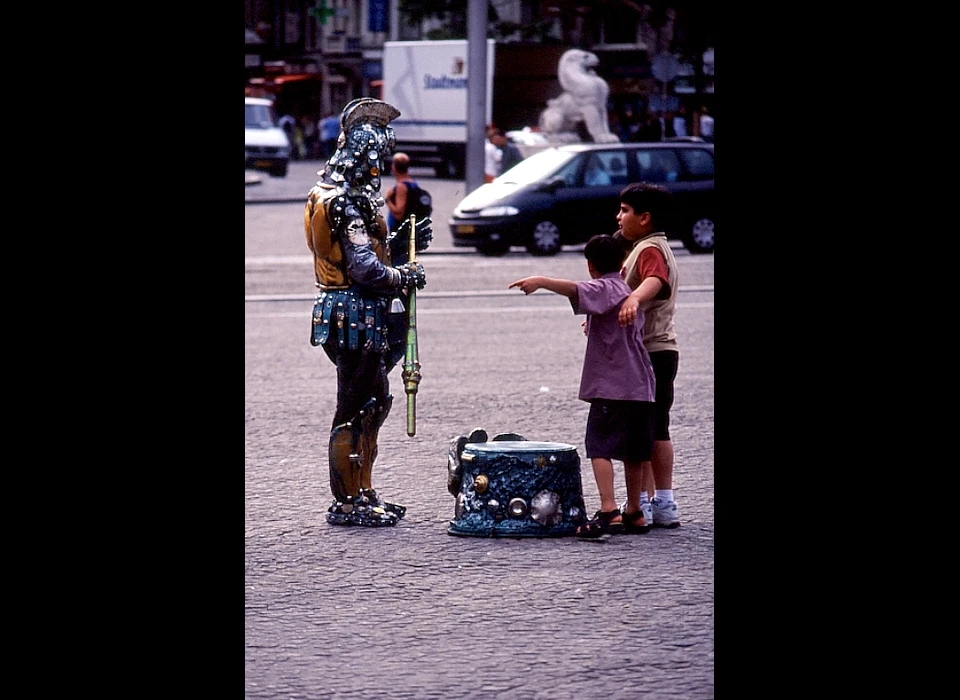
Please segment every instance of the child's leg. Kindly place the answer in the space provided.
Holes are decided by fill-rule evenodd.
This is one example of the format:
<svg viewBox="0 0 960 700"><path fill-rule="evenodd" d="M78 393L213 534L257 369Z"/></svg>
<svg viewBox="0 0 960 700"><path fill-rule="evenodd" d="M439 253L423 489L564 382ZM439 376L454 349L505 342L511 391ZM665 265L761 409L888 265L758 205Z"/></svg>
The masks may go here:
<svg viewBox="0 0 960 700"><path fill-rule="evenodd" d="M638 462L632 461L624 461L624 470L627 494L627 498L624 510L627 513L633 513L640 510L640 500L642 491L645 486L645 482L644 477L651 472L651 461Z"/></svg>
<svg viewBox="0 0 960 700"><path fill-rule="evenodd" d="M612 461L606 458L592 457L591 461L598 490L600 497L600 511L609 512L618 508L615 496L614 481L614 471Z"/></svg>
<svg viewBox="0 0 960 700"><path fill-rule="evenodd" d="M647 492L649 501L653 500L655 493L655 480L652 467L652 461L643 462L642 486L643 490Z"/></svg>

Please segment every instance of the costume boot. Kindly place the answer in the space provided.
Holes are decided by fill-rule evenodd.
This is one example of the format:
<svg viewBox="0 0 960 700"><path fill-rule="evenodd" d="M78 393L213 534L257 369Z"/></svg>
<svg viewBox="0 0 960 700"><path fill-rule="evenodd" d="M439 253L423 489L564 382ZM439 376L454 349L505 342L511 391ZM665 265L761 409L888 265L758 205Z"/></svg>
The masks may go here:
<svg viewBox="0 0 960 700"><path fill-rule="evenodd" d="M376 399L372 399L364 406L359 415L359 420L361 427L360 448L360 486L363 494L373 503L396 516L397 521L402 518L406 510L405 506L388 502L382 499L372 487L372 470L378 454L378 437L379 431L392 407L393 395L387 395L382 403L378 404Z"/></svg>
<svg viewBox="0 0 960 700"><path fill-rule="evenodd" d="M374 425L377 416L373 408L375 404L369 403L354 419L335 428L331 433L329 454L330 482L334 500L326 515L327 522L334 525L354 525L370 527L391 526L397 524L406 508L382 502L372 488L362 488L361 482L369 483L372 466L372 458L363 456L364 446L371 457L375 457L378 423L372 434L372 446L369 437L364 438L364 432Z"/></svg>
<svg viewBox="0 0 960 700"><path fill-rule="evenodd" d="M359 431L355 429L353 423L349 422L336 427L331 431L328 454L330 485L333 496L337 501L346 502L360 493L360 477L361 471L358 444Z"/></svg>

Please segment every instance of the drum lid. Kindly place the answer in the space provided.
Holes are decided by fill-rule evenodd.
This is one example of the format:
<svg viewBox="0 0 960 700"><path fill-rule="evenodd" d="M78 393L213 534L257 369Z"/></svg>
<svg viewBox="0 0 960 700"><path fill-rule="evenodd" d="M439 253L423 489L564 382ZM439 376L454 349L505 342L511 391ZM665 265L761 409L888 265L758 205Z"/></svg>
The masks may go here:
<svg viewBox="0 0 960 700"><path fill-rule="evenodd" d="M467 443L464 447L464 451L481 454L486 453L494 453L501 454L505 453L544 452L561 452L575 450L575 446L563 443L526 441L491 441L482 443Z"/></svg>

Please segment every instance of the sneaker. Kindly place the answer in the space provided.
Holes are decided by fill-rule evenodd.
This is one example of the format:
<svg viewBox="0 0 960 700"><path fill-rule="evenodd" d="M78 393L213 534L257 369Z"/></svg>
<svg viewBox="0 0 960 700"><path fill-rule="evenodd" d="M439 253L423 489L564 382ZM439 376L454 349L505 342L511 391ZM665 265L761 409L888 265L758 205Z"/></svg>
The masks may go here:
<svg viewBox="0 0 960 700"><path fill-rule="evenodd" d="M651 522L653 527L668 528L675 528L680 526L679 514L676 503L673 501L666 502L654 498L651 503L652 513L652 517Z"/></svg>
<svg viewBox="0 0 960 700"><path fill-rule="evenodd" d="M644 515L645 520L648 524L652 525L653 521L653 514L652 505L649 501L641 503L641 509Z"/></svg>

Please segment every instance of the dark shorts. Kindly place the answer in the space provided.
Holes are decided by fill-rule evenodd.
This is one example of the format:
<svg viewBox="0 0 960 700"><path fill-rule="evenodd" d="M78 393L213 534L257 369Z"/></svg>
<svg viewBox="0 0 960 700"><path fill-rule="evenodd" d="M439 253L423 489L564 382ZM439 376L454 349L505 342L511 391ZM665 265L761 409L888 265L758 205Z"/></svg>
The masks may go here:
<svg viewBox="0 0 960 700"><path fill-rule="evenodd" d="M658 441L667 441L671 439L669 430L670 420L670 413L674 400L674 383L678 369L679 352L668 350L649 353L651 359L656 381L655 408L653 417L654 433L654 439Z"/></svg>
<svg viewBox="0 0 960 700"><path fill-rule="evenodd" d="M653 445L653 421L654 403L641 401L622 401L597 399L591 402L587 423L585 443L587 458L602 458L634 462L651 460Z"/></svg>

